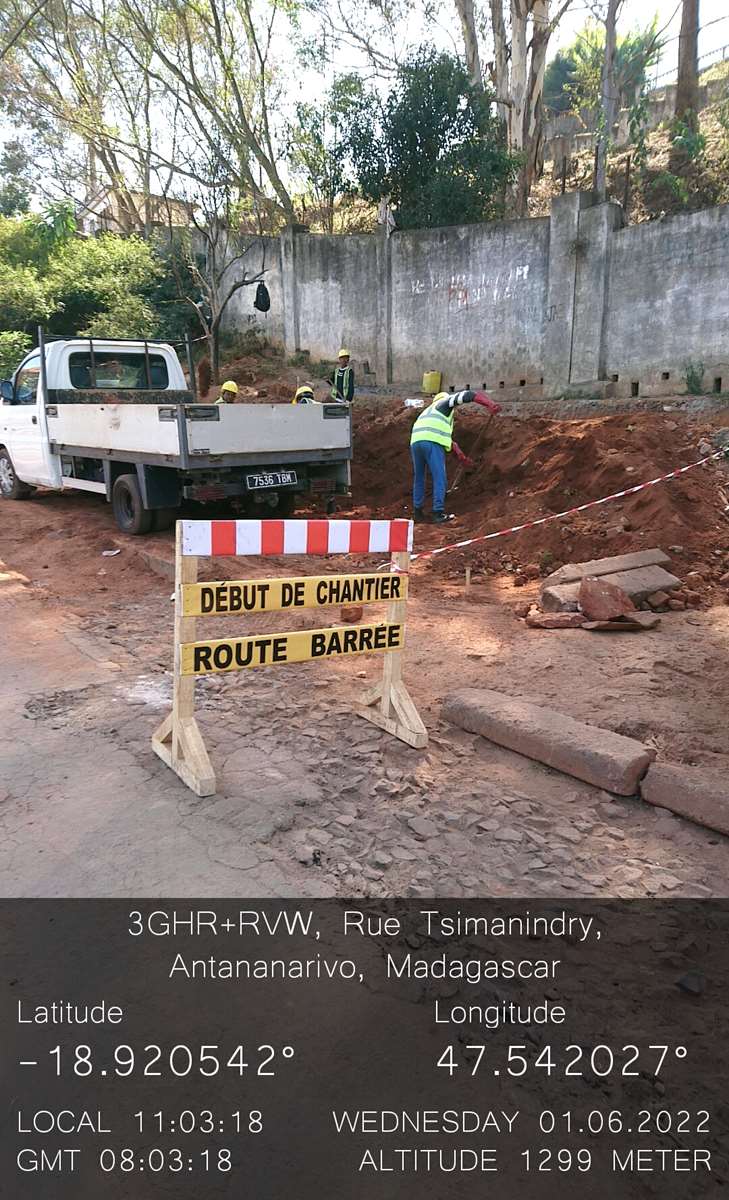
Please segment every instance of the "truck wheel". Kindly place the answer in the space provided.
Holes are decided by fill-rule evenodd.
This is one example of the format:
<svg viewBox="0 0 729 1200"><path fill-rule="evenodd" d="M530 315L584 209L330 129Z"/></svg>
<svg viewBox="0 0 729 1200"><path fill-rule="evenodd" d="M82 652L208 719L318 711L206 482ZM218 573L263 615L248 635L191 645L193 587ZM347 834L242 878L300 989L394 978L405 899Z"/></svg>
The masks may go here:
<svg viewBox="0 0 729 1200"><path fill-rule="evenodd" d="M179 514L179 508L152 509L153 524L151 525L155 532L160 532L169 529L175 522Z"/></svg>
<svg viewBox="0 0 729 1200"><path fill-rule="evenodd" d="M34 488L18 479L9 455L5 449L0 449L0 494L4 499L19 500L28 498L33 492Z"/></svg>
<svg viewBox="0 0 729 1200"><path fill-rule="evenodd" d="M153 513L149 510L144 508L136 476L129 474L118 476L113 486L112 495L112 507L117 525L121 531L133 535L142 535L148 533L152 527Z"/></svg>

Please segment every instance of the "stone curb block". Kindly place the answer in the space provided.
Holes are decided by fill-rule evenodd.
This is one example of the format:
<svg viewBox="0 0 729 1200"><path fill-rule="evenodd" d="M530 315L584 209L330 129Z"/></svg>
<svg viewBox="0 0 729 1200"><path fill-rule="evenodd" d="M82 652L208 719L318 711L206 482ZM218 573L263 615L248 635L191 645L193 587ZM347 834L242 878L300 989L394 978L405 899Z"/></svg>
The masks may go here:
<svg viewBox="0 0 729 1200"><path fill-rule="evenodd" d="M605 790L622 795L632 795L638 792L640 781L655 756L655 751L634 740L601 728L577 721L558 712L490 690L463 689L446 696L442 712L446 719L470 732L477 733L496 743Z"/></svg>
<svg viewBox="0 0 729 1200"><path fill-rule="evenodd" d="M549 587L578 581L586 577L597 577L654 565L667 566L670 562L669 556L663 551L657 548L575 564L566 564L545 578L544 585Z"/></svg>
<svg viewBox="0 0 729 1200"><path fill-rule="evenodd" d="M729 836L729 782L724 775L700 768L678 764L653 763L641 784L641 797L649 804L664 808L691 821Z"/></svg>

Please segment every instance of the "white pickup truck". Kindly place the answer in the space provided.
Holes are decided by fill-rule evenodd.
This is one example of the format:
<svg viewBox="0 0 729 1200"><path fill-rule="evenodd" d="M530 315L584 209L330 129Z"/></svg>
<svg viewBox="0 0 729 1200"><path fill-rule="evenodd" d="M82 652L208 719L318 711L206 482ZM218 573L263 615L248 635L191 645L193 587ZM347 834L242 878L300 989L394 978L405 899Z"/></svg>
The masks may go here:
<svg viewBox="0 0 729 1200"><path fill-rule="evenodd" d="M337 494L349 494L352 444L350 407L343 404L200 404L188 387L173 346L157 342L85 339L45 340L39 329L38 347L25 357L10 380L0 383L0 496L23 500L37 487L98 492L110 500L119 529L134 535L170 526L183 500L229 501L245 513L262 517L291 516L298 495L318 495L330 505Z"/></svg>

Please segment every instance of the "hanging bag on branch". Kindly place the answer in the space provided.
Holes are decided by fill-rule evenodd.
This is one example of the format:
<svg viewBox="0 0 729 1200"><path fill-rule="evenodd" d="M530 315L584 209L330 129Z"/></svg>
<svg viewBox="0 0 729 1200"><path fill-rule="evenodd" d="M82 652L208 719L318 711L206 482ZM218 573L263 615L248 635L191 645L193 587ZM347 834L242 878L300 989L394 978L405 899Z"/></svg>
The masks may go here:
<svg viewBox="0 0 729 1200"><path fill-rule="evenodd" d="M263 282L259 282L254 301L254 307L260 311L265 313L269 310L271 305L270 296L267 287Z"/></svg>

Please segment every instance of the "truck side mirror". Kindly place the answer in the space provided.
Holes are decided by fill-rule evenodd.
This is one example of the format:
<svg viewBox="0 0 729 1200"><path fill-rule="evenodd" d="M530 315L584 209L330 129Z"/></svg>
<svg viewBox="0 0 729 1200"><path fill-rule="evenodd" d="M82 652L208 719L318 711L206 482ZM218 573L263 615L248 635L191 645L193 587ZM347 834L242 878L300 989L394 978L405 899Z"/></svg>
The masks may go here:
<svg viewBox="0 0 729 1200"><path fill-rule="evenodd" d="M0 395L3 401L12 403L14 400L14 387L12 381L8 380L3 380L0 384Z"/></svg>

